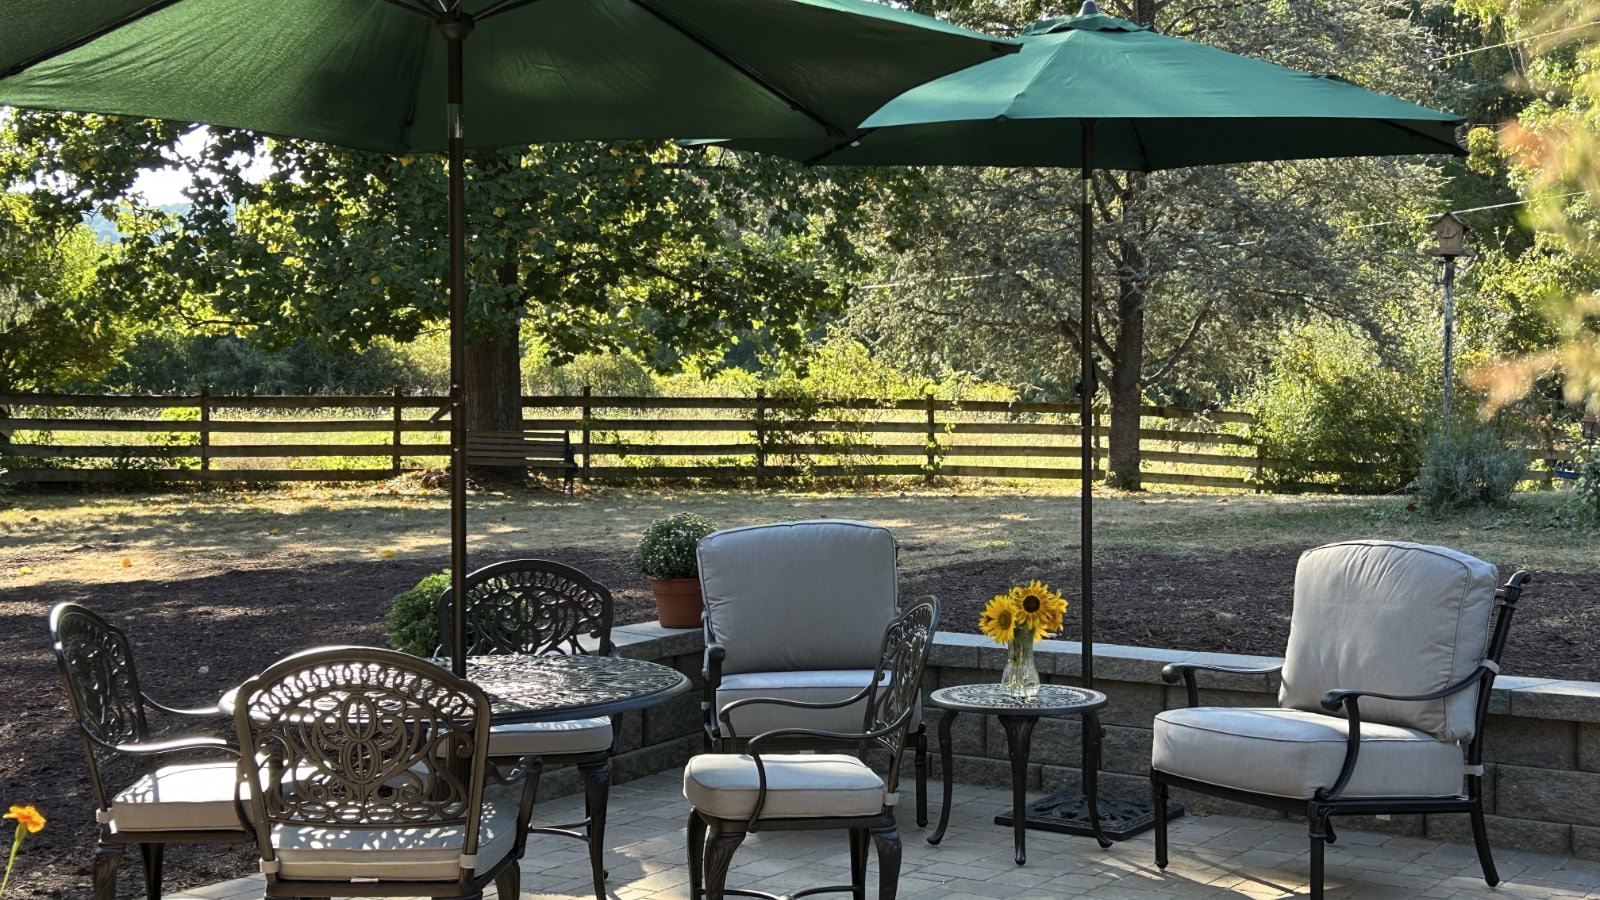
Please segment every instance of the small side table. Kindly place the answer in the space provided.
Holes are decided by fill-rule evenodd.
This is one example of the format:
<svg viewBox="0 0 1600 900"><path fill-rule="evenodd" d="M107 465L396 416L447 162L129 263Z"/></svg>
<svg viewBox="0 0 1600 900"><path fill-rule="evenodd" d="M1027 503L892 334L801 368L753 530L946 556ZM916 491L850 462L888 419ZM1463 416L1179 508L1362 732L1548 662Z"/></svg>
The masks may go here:
<svg viewBox="0 0 1600 900"><path fill-rule="evenodd" d="M959 713L966 712L996 716L1006 734L1011 765L1015 861L1019 866L1025 864L1026 784L1032 730L1040 718L1079 716L1083 721L1083 791L1094 835L1102 848L1111 846L1111 841L1101 832L1097 800L1097 775L1101 760L1101 730L1097 712L1108 703L1105 693L1083 688L1052 684L1041 685L1038 696L1030 701L1017 698L1005 693L998 684L975 684L936 689L929 698L930 705L945 711L938 728L940 758L943 772L943 801L937 828L927 839L930 844L939 844L948 826L953 790L952 727Z"/></svg>

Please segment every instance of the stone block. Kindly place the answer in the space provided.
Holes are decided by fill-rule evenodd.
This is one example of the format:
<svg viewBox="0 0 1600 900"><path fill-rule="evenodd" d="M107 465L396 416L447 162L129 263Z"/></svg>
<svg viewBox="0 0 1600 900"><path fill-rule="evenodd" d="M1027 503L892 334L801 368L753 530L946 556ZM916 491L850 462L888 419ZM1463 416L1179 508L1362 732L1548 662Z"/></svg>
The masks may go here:
<svg viewBox="0 0 1600 900"><path fill-rule="evenodd" d="M1511 714L1519 717L1558 719L1589 723L1600 723L1600 682L1560 681L1526 687L1511 692Z"/></svg>
<svg viewBox="0 0 1600 900"><path fill-rule="evenodd" d="M942 667L977 668L979 659L979 647L993 644L989 639L979 635L939 632L931 649L929 659L929 666Z"/></svg>
<svg viewBox="0 0 1600 900"><path fill-rule="evenodd" d="M1232 672L1197 671L1197 683L1202 693L1202 703L1208 690L1237 691L1272 694L1275 698L1279 685L1278 674L1248 674ZM1277 667L1283 664L1282 658L1273 657L1211 652L1197 652L1186 655L1182 662L1224 667L1235 669L1257 669ZM1182 681L1174 688L1181 693Z"/></svg>
<svg viewBox="0 0 1600 900"><path fill-rule="evenodd" d="M1096 780L1098 796L1137 800L1147 800L1151 795L1150 783L1147 777L1101 771ZM1040 788L1047 793L1059 791L1082 792L1082 769L1072 766L1059 766L1047 765L1042 768Z"/></svg>
<svg viewBox="0 0 1600 900"><path fill-rule="evenodd" d="M1573 722L1543 719L1531 719L1490 714L1486 720L1483 742L1485 761L1530 767L1557 769L1573 769L1576 764L1577 727Z"/></svg>
<svg viewBox="0 0 1600 900"><path fill-rule="evenodd" d="M1537 686L1557 683L1560 679L1540 678L1521 676L1497 676L1493 686L1488 710L1489 714L1506 715L1511 714L1511 696L1514 691Z"/></svg>
<svg viewBox="0 0 1600 900"><path fill-rule="evenodd" d="M1500 816L1544 822L1595 826L1600 824L1600 773L1553 770L1500 764L1497 768L1496 783L1496 811Z"/></svg>
<svg viewBox="0 0 1600 900"><path fill-rule="evenodd" d="M1100 720L1105 724L1138 727L1149 729L1155 716L1166 708L1166 690L1165 686L1139 683L1107 682L1101 685L1103 690L1108 696L1108 705L1099 711Z"/></svg>
<svg viewBox="0 0 1600 900"><path fill-rule="evenodd" d="M702 628L673 629L665 628L656 622L645 622L621 626L614 630L614 639L624 632L645 639L653 639L659 641L659 649L654 658L691 654L698 655L704 652L704 633Z"/></svg>
<svg viewBox="0 0 1600 900"><path fill-rule="evenodd" d="M1136 728L1106 725L1102 745L1102 770L1146 777L1149 771L1152 752L1153 731L1146 728Z"/></svg>
<svg viewBox="0 0 1600 900"><path fill-rule="evenodd" d="M1583 771L1600 772L1600 724L1584 723L1578 725L1577 767Z"/></svg>
<svg viewBox="0 0 1600 900"><path fill-rule="evenodd" d="M937 687L942 688L963 685L993 683L998 681L998 675L993 672L976 668L942 667L936 671L938 675Z"/></svg>
<svg viewBox="0 0 1600 900"><path fill-rule="evenodd" d="M611 717L616 739L615 748L617 752L625 752L639 748L643 745L643 711L635 710Z"/></svg>
<svg viewBox="0 0 1600 900"><path fill-rule="evenodd" d="M643 741L647 746L692 736L698 740L703 724L700 696L692 692L679 695L668 700L645 709L643 717Z"/></svg>
<svg viewBox="0 0 1600 900"><path fill-rule="evenodd" d="M1164 685L1160 677L1161 670L1169 663L1182 661L1194 655L1192 652L1154 648L1096 643L1095 647L1094 670L1096 681L1117 681ZM1073 666L1071 671L1077 672L1077 666Z"/></svg>
<svg viewBox="0 0 1600 900"><path fill-rule="evenodd" d="M1009 787L1011 783L1011 769L1008 761L969 756L956 756L953 761L955 780L960 783L994 787ZM1041 767L1036 763L1028 766L1027 783L1028 790L1038 789ZM930 761L931 777L942 778L943 774L938 757L935 753ZM930 788L935 798L939 789Z"/></svg>
<svg viewBox="0 0 1600 900"><path fill-rule="evenodd" d="M539 803L578 793L583 790L583 783L577 768L568 766L559 768L547 767L541 774L536 795L534 820L538 821Z"/></svg>
<svg viewBox="0 0 1600 900"><path fill-rule="evenodd" d="M698 737L689 737L646 746L636 750L616 755L612 761L612 781L618 783L639 778L685 765L693 754L698 751L700 744Z"/></svg>
<svg viewBox="0 0 1600 900"><path fill-rule="evenodd" d="M1589 826L1573 826L1573 854L1579 858L1589 860L1600 860L1600 828Z"/></svg>
<svg viewBox="0 0 1600 900"><path fill-rule="evenodd" d="M1564 855L1572 852L1572 826L1560 823L1544 822L1490 815L1485 817L1491 849L1506 851L1528 851ZM1472 840L1469 815L1461 814L1439 814L1426 817L1426 836L1431 839L1471 844Z"/></svg>

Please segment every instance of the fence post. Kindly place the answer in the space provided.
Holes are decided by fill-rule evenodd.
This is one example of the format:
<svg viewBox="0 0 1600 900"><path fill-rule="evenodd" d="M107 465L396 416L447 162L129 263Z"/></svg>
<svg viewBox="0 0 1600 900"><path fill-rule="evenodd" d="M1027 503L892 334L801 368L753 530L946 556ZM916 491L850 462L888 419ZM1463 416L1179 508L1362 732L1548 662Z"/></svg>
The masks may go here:
<svg viewBox="0 0 1600 900"><path fill-rule="evenodd" d="M211 415L210 388L208 384L201 387L198 401L200 420L200 463L202 471L210 471L211 455L210 451L211 437L210 429Z"/></svg>
<svg viewBox="0 0 1600 900"><path fill-rule="evenodd" d="M402 429L403 417L403 389L400 385L396 385L393 390L394 402L392 413L392 447L391 468L392 474L397 476L401 473L402 467L401 449L403 433Z"/></svg>
<svg viewBox="0 0 1600 900"><path fill-rule="evenodd" d="M927 431L926 464L925 480L932 482L936 469L937 428L934 393L930 390L925 393Z"/></svg>
<svg viewBox="0 0 1600 900"><path fill-rule="evenodd" d="M592 413L592 406L589 401L592 396L592 386L586 383L583 388L582 394L584 401L581 411L582 426L581 437L583 448L583 460L581 470L581 478L584 482L588 482L590 477L590 449L591 433L589 424Z"/></svg>
<svg viewBox="0 0 1600 900"><path fill-rule="evenodd" d="M756 398L755 417L756 445L756 478L758 487L764 486L766 480L765 411L765 392L763 388L757 390Z"/></svg>

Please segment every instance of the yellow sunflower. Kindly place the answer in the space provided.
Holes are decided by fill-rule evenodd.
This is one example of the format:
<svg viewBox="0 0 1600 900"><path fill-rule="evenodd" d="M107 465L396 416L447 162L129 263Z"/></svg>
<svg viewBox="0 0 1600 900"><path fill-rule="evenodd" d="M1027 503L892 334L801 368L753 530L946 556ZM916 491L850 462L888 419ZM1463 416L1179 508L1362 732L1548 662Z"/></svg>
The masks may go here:
<svg viewBox="0 0 1600 900"><path fill-rule="evenodd" d="M979 628L981 633L1001 644L1007 644L1013 640L1018 626L1018 610L1010 594L1000 594L989 600L979 617Z"/></svg>
<svg viewBox="0 0 1600 900"><path fill-rule="evenodd" d="M1027 585L1014 588L1011 593L1011 600L1018 610L1018 624L1032 629L1037 640L1062 632L1064 615L1068 604L1064 598L1039 581L1035 580Z"/></svg>

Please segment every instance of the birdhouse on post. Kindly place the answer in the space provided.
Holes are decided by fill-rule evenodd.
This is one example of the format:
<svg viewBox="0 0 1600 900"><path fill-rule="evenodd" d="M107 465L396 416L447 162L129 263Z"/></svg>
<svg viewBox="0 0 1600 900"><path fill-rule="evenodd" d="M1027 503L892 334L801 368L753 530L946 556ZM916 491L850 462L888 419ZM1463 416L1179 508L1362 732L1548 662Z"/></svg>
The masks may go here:
<svg viewBox="0 0 1600 900"><path fill-rule="evenodd" d="M1436 246L1428 252L1432 255L1445 258L1454 258L1466 255L1464 240L1468 227L1453 213L1447 212L1434 219L1430 226L1436 240Z"/></svg>

